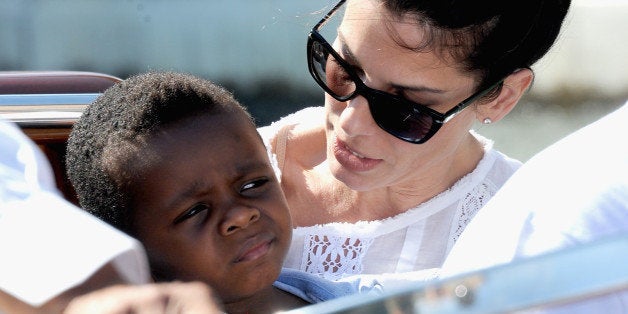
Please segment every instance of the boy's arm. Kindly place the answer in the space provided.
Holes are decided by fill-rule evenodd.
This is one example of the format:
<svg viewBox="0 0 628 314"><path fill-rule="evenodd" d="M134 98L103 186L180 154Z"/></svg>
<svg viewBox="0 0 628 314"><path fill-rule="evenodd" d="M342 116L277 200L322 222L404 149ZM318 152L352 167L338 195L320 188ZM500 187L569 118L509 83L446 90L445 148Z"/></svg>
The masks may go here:
<svg viewBox="0 0 628 314"><path fill-rule="evenodd" d="M190 283L177 282L157 284L133 285L125 285L124 280L119 275L112 264L108 263L84 283L69 290L37 307L22 301L0 290L0 313L11 314L52 314L56 313L73 314L89 313L94 314L117 313L146 313L157 314L161 313L206 314L223 313L218 301L214 297L210 288L204 284L196 282Z"/></svg>
<svg viewBox="0 0 628 314"><path fill-rule="evenodd" d="M62 313L65 308L72 299L80 295L112 285L117 284L121 284L125 282L116 270L111 261L95 272L91 277L81 284L69 289L39 305L33 305L24 300L18 298L0 289L0 313L4 313L8 314L15 313L22 313L26 314L33 313ZM35 285L38 284L34 282L31 284Z"/></svg>

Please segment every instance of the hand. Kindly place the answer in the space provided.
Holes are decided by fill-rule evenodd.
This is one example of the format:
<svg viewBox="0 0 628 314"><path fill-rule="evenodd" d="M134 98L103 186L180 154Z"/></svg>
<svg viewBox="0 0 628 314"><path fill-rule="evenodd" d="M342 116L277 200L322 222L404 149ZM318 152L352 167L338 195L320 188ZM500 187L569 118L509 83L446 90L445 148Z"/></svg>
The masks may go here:
<svg viewBox="0 0 628 314"><path fill-rule="evenodd" d="M214 298L212 291L207 285L197 282L187 283L173 282L169 283L150 284L134 286L130 285L117 285L99 290L74 298L67 307L63 314L78 314L91 313L98 314L121 313L133 313L137 314L148 313L194 313L207 314L222 313L221 308Z"/></svg>

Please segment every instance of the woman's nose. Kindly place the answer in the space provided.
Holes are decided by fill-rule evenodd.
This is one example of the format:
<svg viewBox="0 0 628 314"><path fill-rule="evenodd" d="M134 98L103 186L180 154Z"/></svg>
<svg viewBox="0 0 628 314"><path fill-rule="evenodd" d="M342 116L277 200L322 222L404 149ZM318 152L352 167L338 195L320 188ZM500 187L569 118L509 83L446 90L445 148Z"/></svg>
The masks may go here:
<svg viewBox="0 0 628 314"><path fill-rule="evenodd" d="M257 208L248 206L238 205L228 210L220 226L220 230L221 234L225 235L230 235L242 229L248 228L246 227L260 219L260 212Z"/></svg>
<svg viewBox="0 0 628 314"><path fill-rule="evenodd" d="M363 135L371 135L377 127L371 115L367 99L360 95L359 95L347 101L346 106L341 113L338 120L338 127L342 129L349 137L353 137Z"/></svg>

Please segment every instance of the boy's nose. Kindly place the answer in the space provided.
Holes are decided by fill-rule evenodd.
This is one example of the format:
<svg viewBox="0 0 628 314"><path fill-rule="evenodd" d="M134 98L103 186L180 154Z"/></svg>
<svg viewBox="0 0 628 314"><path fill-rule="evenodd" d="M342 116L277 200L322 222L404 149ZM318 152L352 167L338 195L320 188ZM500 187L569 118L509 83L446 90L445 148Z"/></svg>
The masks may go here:
<svg viewBox="0 0 628 314"><path fill-rule="evenodd" d="M253 207L239 205L229 210L226 214L223 221L220 226L220 231L224 236L229 235L246 228L260 218L260 212L257 208Z"/></svg>

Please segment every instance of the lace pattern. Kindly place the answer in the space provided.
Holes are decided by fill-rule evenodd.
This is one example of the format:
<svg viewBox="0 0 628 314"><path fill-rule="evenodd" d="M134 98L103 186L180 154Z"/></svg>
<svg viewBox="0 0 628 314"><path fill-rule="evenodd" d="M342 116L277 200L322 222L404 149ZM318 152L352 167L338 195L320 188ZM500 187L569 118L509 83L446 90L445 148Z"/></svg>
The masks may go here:
<svg viewBox="0 0 628 314"><path fill-rule="evenodd" d="M315 274L330 280L336 280L348 275L358 274L362 273L362 260L373 240L372 238L354 238L339 236L330 236L308 235L304 242L304 252L301 264L301 270L310 273Z"/></svg>
<svg viewBox="0 0 628 314"><path fill-rule="evenodd" d="M449 241L448 250L453 246L469 223L477 213L495 194L498 189L495 185L488 181L485 181L477 186L459 203L457 212L452 225L452 230Z"/></svg>

